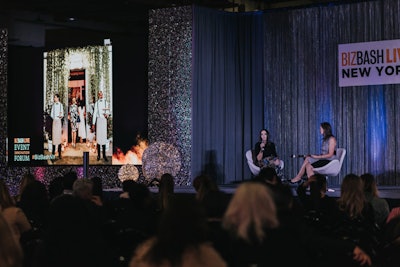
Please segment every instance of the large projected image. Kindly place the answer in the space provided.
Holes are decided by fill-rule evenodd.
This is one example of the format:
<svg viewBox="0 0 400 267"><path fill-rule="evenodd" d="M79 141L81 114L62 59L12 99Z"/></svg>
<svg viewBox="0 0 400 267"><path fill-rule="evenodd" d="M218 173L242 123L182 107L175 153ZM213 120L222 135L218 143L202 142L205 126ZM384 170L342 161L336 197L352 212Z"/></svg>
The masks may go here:
<svg viewBox="0 0 400 267"><path fill-rule="evenodd" d="M50 51L44 54L44 99L43 156L49 165L69 165L82 164L83 152L88 152L90 164L111 164L112 160L113 145L112 84L112 45L105 46L93 46L75 49L67 49Z"/></svg>
<svg viewBox="0 0 400 267"><path fill-rule="evenodd" d="M126 76L125 72L130 70L131 65L126 66L122 60L126 50L120 49L115 52L110 44L78 48L67 48L44 51L35 51L16 48L12 53L13 58L20 55L23 60L33 56L31 62L40 62L42 69L34 68L33 72L29 71L29 67L21 61L12 61L10 70L10 89L8 93L8 121L7 156L8 164L14 166L44 166L81 165L88 160L90 165L141 165L143 152L148 147L146 101L142 90L135 90L139 87L130 88L125 85L133 81L137 81L136 77ZM114 73L113 63L117 62L118 74ZM113 79L115 74L118 78L116 91ZM135 105L131 105L133 100L137 101Z"/></svg>

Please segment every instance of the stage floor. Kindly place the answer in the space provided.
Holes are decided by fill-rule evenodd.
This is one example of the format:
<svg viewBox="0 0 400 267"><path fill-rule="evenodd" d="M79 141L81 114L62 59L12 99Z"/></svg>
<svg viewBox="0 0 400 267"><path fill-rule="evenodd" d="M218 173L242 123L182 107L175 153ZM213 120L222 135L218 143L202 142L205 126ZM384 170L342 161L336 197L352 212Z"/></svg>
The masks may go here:
<svg viewBox="0 0 400 267"><path fill-rule="evenodd" d="M378 186L379 194L380 197L390 199L398 200L400 206L400 186ZM193 186L186 186L182 185L180 186L175 186L174 192L180 194L197 194ZM233 194L240 183L233 184L228 184L218 185L219 189L224 192L229 194ZM340 197L340 186L334 187L335 186L330 186L327 193L329 196L336 197ZM158 186L151 186L149 190L153 193L158 193ZM293 190L293 194L296 195L296 189L298 185L296 184L288 184ZM106 191L111 192L121 192L121 188L115 188L111 189L107 189Z"/></svg>
<svg viewBox="0 0 400 267"><path fill-rule="evenodd" d="M380 186L378 188L380 197L387 199L390 207L400 206L400 187L388 186ZM195 194L196 192L193 186L176 186L173 191L178 194ZM233 184L219 185L220 190L224 192L229 194L233 194L240 183ZM340 197L340 186L337 187L329 187L327 194L332 197ZM118 194L122 191L119 187L114 189L110 189L106 190L110 194ZM154 186L149 188L152 193L158 193L158 186ZM296 190L297 184L289 184L293 191L293 193L296 197Z"/></svg>
<svg viewBox="0 0 400 267"><path fill-rule="evenodd" d="M378 187L380 197L387 199L390 208L400 206L400 187L386 186ZM220 190L232 195L239 184L235 184L231 185L219 185ZM175 188L175 193L191 193L195 194L194 188L189 186L180 186ZM332 197L340 197L340 186L337 187L329 187L327 194ZM297 195L296 192L297 184L290 184L290 186L293 190L292 191L295 196ZM153 192L157 192L158 188L156 187L150 189Z"/></svg>
<svg viewBox="0 0 400 267"><path fill-rule="evenodd" d="M378 187L379 193L380 193L380 197L387 198L391 198L400 199L400 187L386 186L384 187ZM194 187L190 186L178 186L176 187L175 188L175 192L180 193L195 193ZM219 185L219 188L223 191L227 193L234 193L235 190L239 184L234 184L230 185ZM329 187L328 192L327 194L334 197L339 197L340 195L340 187ZM295 183L294 185L290 185L291 189L292 187L295 194L295 190L297 186ZM157 187L150 187L151 191L157 190Z"/></svg>

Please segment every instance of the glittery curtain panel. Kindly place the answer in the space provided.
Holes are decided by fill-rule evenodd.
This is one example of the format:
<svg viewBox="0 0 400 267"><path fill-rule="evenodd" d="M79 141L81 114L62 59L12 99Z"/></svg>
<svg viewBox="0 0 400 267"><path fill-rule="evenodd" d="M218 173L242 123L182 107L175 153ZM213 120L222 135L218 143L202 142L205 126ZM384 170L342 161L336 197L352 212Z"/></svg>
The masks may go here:
<svg viewBox="0 0 400 267"><path fill-rule="evenodd" d="M7 56L7 46L8 34L6 29L0 29L0 114L7 114ZM1 173L4 173L4 168L6 161L6 155L5 150L6 148L5 143L6 145L7 122L7 116L0 116L0 132L1 130L0 139L0 157Z"/></svg>
<svg viewBox="0 0 400 267"><path fill-rule="evenodd" d="M157 142L164 142L175 147L179 152L179 156L181 161L181 165L175 177L176 184L181 185L190 185L191 181L189 176L191 159L190 160L191 146L191 87L192 33L192 10L190 6L165 9L151 10L149 14L149 68L148 111L148 133L150 145ZM158 163L159 157L152 157L149 164L155 166L161 166L166 163ZM168 151L163 151L164 154L168 154ZM167 168L165 171L169 172Z"/></svg>
<svg viewBox="0 0 400 267"><path fill-rule="evenodd" d="M265 79L264 126L273 134L279 153L285 162L285 172L291 179L300 167L302 160L289 158L291 154L320 153L321 137L319 131L319 124L324 121L330 121L339 146L348 150L340 176L329 178L329 184L339 185L344 175L350 173L361 174L367 172L373 173L380 185L400 185L398 158L400 147L398 143L400 124L400 100L399 96L400 84L348 87L338 87L338 44L396 39L400 38L399 24L399 2L389 0L327 6L265 14Z"/></svg>

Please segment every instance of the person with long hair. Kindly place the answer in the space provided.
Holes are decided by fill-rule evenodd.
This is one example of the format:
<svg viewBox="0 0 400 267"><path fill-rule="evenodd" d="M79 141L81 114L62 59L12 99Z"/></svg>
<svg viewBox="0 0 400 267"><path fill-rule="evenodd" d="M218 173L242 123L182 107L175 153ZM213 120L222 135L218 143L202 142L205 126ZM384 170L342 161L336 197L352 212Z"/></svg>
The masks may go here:
<svg viewBox="0 0 400 267"><path fill-rule="evenodd" d="M254 149L254 151L256 159L255 164L261 168L268 166L271 166L276 167L280 165L280 161L277 154L275 144L269 140L269 131L265 129L261 129L263 130L260 130L260 134L259 141L255 144Z"/></svg>
<svg viewBox="0 0 400 267"><path fill-rule="evenodd" d="M24 255L23 250L18 240L16 240L8 223L0 211L0 267L22 267L23 263Z"/></svg>
<svg viewBox="0 0 400 267"><path fill-rule="evenodd" d="M352 242L323 235L307 226L302 218L295 214L293 207L293 197L289 186L268 186L260 182L248 181L239 185L230 201L222 221L222 227L226 230L225 240L220 238L219 242L214 242L215 247L226 261L230 267L255 266L299 266L345 266L340 264L334 265L325 262L327 257L334 259L341 257L346 259L340 263L353 262L359 265L370 265L371 261L369 256L358 246ZM288 256L288 244L290 244L290 256Z"/></svg>
<svg viewBox="0 0 400 267"><path fill-rule="evenodd" d="M376 254L379 243L379 235L380 230L375 221L374 212L371 204L367 200L364 193L363 181L358 175L351 173L345 176L341 184L341 194L337 201L337 209L332 214L329 228L331 229L330 234L336 238L349 240L356 245L369 254L373 259Z"/></svg>
<svg viewBox="0 0 400 267"><path fill-rule="evenodd" d="M292 233L287 229L282 229L275 200L273 191L265 184L253 181L248 181L239 185L231 199L222 219L222 230L225 231L225 239L213 240L216 248L231 267L250 266L293 266L296 262L296 266L306 266L307 257L303 255L305 252L304 247L298 243L297 235ZM299 248L293 250L290 257L283 257L287 252L287 244Z"/></svg>
<svg viewBox="0 0 400 267"><path fill-rule="evenodd" d="M386 199L380 197L378 188L374 176L370 173L363 173L360 177L363 182L364 186L364 193L367 200L372 206L374 213L376 223L381 227L385 224L387 218L390 212L390 208L388 203Z"/></svg>
<svg viewBox="0 0 400 267"><path fill-rule="evenodd" d="M159 266L170 267L174 266L189 267L205 266L212 267L227 267L226 263L208 240L208 230L207 226L206 215L200 204L194 198L190 198L186 200L180 199L173 199L171 203L167 206L160 219L157 230L155 235L144 242L136 249L130 262L129 267L144 267Z"/></svg>
<svg viewBox="0 0 400 267"><path fill-rule="evenodd" d="M16 206L15 199L11 196L7 185L3 179L0 179L0 211L3 215L5 219L8 223L15 238L15 239L19 241L22 234L31 230L32 226L28 220L26 215L22 209Z"/></svg>
<svg viewBox="0 0 400 267"><path fill-rule="evenodd" d="M22 194L26 186L31 183L35 181L36 179L35 175L29 172L25 173L22 176L19 184L18 193L14 198L17 204L19 202Z"/></svg>
<svg viewBox="0 0 400 267"><path fill-rule="evenodd" d="M333 135L332 130L330 123L326 122L322 122L320 125L320 133L322 136L321 154L311 154L306 156L302 165L299 171L295 177L289 182L294 183L301 181L301 180L304 175L307 175L307 178L311 177L314 173L313 168L318 168L326 165L332 160L337 159L336 153L337 143L336 137Z"/></svg>
<svg viewBox="0 0 400 267"><path fill-rule="evenodd" d="M162 212L167 207L170 202L173 197L174 199L174 187L175 189L174 177L169 173L164 173L160 178L158 194L157 196L158 200L158 211Z"/></svg>

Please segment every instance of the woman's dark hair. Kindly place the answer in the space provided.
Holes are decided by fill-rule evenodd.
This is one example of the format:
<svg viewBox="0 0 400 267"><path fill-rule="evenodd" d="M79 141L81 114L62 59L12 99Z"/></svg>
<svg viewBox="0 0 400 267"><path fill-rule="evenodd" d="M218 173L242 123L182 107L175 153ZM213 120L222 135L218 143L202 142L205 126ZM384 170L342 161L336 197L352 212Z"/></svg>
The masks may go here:
<svg viewBox="0 0 400 267"><path fill-rule="evenodd" d="M262 131L265 131L267 134L267 141L268 141L270 133L269 132L267 129L261 129L259 133L259 138L261 141L261 135Z"/></svg>
<svg viewBox="0 0 400 267"><path fill-rule="evenodd" d="M371 194L375 197L379 197L379 194L376 182L374 177L373 174L369 173L365 173L360 176L360 177L363 182L364 187L364 191Z"/></svg>
<svg viewBox="0 0 400 267"><path fill-rule="evenodd" d="M103 199L103 184L102 180L99 176L95 176L89 179L93 182L93 186L92 191L93 195L98 196L102 199Z"/></svg>
<svg viewBox="0 0 400 267"><path fill-rule="evenodd" d="M180 265L184 251L188 248L198 248L199 245L207 241L207 234L208 230L205 209L193 198L186 199L173 199L170 204L162 214L158 226L156 244L150 249L145 257L148 260L156 265L161 264L164 260L168 260L171 266L180 266Z"/></svg>
<svg viewBox="0 0 400 267"><path fill-rule="evenodd" d="M133 180L124 180L122 183L122 188L123 192L129 192L129 189L130 191L132 187L135 186L135 185L137 182Z"/></svg>
<svg viewBox="0 0 400 267"><path fill-rule="evenodd" d="M332 128L330 124L331 123L325 122L323 122L319 125L322 127L323 131L323 140L326 140L333 136L332 132Z"/></svg>
<svg viewBox="0 0 400 267"><path fill-rule="evenodd" d="M162 210L166 208L169 203L170 200L174 193L174 188L175 186L174 181L174 177L169 173L165 173L161 176L159 184L159 208Z"/></svg>

